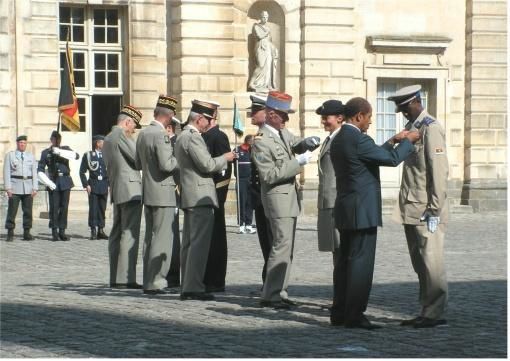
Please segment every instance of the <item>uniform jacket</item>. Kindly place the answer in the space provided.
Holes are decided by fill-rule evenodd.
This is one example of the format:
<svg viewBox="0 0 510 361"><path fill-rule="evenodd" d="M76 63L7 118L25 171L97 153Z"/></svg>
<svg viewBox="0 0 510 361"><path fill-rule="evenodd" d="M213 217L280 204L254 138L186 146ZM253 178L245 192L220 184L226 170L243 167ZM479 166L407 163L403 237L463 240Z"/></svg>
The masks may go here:
<svg viewBox="0 0 510 361"><path fill-rule="evenodd" d="M259 133L255 136L254 143L252 147L252 159L256 165L258 171L261 188L261 198L265 213L268 218L297 217L300 211L300 206L298 198L295 176L300 173L301 168L292 151L292 146L301 140L300 138L293 135L287 129L282 130L284 141L265 125L260 128Z"/></svg>
<svg viewBox="0 0 510 361"><path fill-rule="evenodd" d="M443 128L436 119L431 116L424 110L413 123L409 122L405 128L419 131L421 138L415 145L415 150L404 162L403 172L397 212L397 219L404 224L424 224L419 219L428 208L434 216L440 216L441 223L446 223L448 216L447 188L448 170L448 163L446 149L445 133Z"/></svg>
<svg viewBox="0 0 510 361"><path fill-rule="evenodd" d="M33 190L37 191L38 187L37 168L37 163L33 155L28 152L24 152L22 161L21 157L21 153L17 151L11 151L5 154L3 175L4 183L4 188L7 190L11 190L13 194L31 194ZM16 177L24 177L20 179Z"/></svg>
<svg viewBox="0 0 510 361"><path fill-rule="evenodd" d="M214 126L206 132L201 134L212 157L217 157L230 151L230 145L228 137L224 132L219 129L219 126ZM216 186L218 201L221 203L225 203L232 171L232 164L228 163L226 170L213 174L213 180Z"/></svg>
<svg viewBox="0 0 510 361"><path fill-rule="evenodd" d="M188 125L184 129L178 137L175 146L175 156L179 164L180 171L181 191L181 209L189 208L201 206L211 206L218 207L218 202L215 185L213 179L213 174L217 173L227 168L227 161L222 155L214 158L210 155L205 142L199 132Z"/></svg>
<svg viewBox="0 0 510 361"><path fill-rule="evenodd" d="M140 171L136 169L135 163L136 145L134 139L127 136L122 128L118 126L114 126L111 131L104 139L103 152L104 159L107 169L111 194L111 199L114 204L121 204L129 201L140 200L142 191Z"/></svg>
<svg viewBox="0 0 510 361"><path fill-rule="evenodd" d="M324 144L320 151L318 158L319 191L318 192L318 209L329 209L334 208L335 201L337 192L336 187L336 182L334 169L331 160L331 144L335 136L337 136L338 132L326 143L322 143Z"/></svg>
<svg viewBox="0 0 510 361"><path fill-rule="evenodd" d="M49 178L55 183L57 191L61 191L71 189L74 185L72 178L70 175L69 160L54 154L51 147L50 147L42 151L38 166L38 172L45 172L46 167L48 171L47 173ZM65 146L58 147L61 149L72 151L71 147ZM76 160L79 159L79 154L76 152Z"/></svg>
<svg viewBox="0 0 510 361"><path fill-rule="evenodd" d="M136 144L136 168L142 170L142 199L144 204L149 206L176 207L177 205L175 192L176 184L172 173L178 169L177 161L174 155L172 144L169 136L164 129L158 122L154 120L147 127L140 131Z"/></svg>
<svg viewBox="0 0 510 361"><path fill-rule="evenodd" d="M99 156L98 152L94 151L90 151L83 154L82 160L79 173L80 174L80 178L83 188L86 188L88 184L91 188L91 192L95 194L108 194L108 178L105 164L103 155ZM88 170L89 176L88 180L85 174Z"/></svg>
<svg viewBox="0 0 510 361"><path fill-rule="evenodd" d="M376 145L372 138L348 124L344 124L339 132L332 141L330 152L336 178L337 195L334 210L336 227L342 230L356 230L374 227L382 225L382 213L381 190L379 172L379 166L396 166L412 153L414 146L405 138L395 149L388 142L380 146Z"/></svg>

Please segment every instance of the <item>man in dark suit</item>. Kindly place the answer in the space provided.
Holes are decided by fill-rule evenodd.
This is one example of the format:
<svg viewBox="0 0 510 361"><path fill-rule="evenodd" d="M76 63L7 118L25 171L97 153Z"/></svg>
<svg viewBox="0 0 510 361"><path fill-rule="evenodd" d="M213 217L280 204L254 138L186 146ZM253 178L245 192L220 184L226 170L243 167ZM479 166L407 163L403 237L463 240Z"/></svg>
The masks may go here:
<svg viewBox="0 0 510 361"><path fill-rule="evenodd" d="M89 216L88 221L91 231L90 240L101 239L109 239L104 231L105 223L105 212L107 203L108 189L108 180L105 163L103 158L102 151L104 140L104 136L96 134L93 138L93 151L87 152L83 155L79 173L83 188L87 191L89 203ZM88 170L89 176L88 181L85 174Z"/></svg>
<svg viewBox="0 0 510 361"><path fill-rule="evenodd" d="M218 201L218 207L214 211L214 227L212 235L204 281L207 292L224 292L227 267L227 256L228 258L225 216L225 204L232 171L232 165L229 161L227 169L213 175L213 179L216 189ZM214 158L231 151L230 144L228 137L219 127L216 123L216 113L207 130L202 135L210 154Z"/></svg>
<svg viewBox="0 0 510 361"><path fill-rule="evenodd" d="M52 241L68 241L69 239L65 232L67 225L67 221L70 191L74 184L70 174L69 160L78 160L79 154L75 152L69 147L60 145L62 137L59 132L53 131L50 137L51 146L42 151L38 166L38 172L44 174L47 167L49 180L54 183L55 188L48 188L49 204L49 226L52 230Z"/></svg>
<svg viewBox="0 0 510 361"><path fill-rule="evenodd" d="M336 178L337 195L334 209L335 223L340 233L340 255L335 259L334 276L334 289L333 306L331 310L331 324L335 326L343 325L350 328L374 329L380 327L370 323L364 314L367 306L372 283L377 233L377 227L382 225L381 189L379 174L379 166L396 166L414 151L413 143L419 139L419 133L404 131L396 135L380 147L366 133L371 122L372 108L364 98L353 98L345 105L344 112L346 122L331 144L331 156ZM401 143L395 147L395 143Z"/></svg>

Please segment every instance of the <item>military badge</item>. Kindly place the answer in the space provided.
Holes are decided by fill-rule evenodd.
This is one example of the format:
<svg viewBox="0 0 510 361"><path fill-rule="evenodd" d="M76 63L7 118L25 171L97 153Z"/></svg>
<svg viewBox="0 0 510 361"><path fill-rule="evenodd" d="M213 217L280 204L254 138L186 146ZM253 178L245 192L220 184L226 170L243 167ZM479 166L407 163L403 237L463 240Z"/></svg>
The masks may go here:
<svg viewBox="0 0 510 361"><path fill-rule="evenodd" d="M438 154L444 154L444 152L443 148L435 148L435 152L436 156Z"/></svg>
<svg viewBox="0 0 510 361"><path fill-rule="evenodd" d="M170 137L167 135L164 136L165 143L170 143Z"/></svg>

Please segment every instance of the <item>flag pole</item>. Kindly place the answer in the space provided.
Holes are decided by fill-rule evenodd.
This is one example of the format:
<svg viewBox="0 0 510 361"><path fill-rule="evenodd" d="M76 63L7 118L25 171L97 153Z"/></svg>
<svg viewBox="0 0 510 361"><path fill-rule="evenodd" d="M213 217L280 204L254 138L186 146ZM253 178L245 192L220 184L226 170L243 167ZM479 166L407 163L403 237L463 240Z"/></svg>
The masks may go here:
<svg viewBox="0 0 510 361"><path fill-rule="evenodd" d="M237 159L235 163L236 163L236 194L237 210L237 214L238 226L241 226L240 213L240 200L239 179L239 159ZM234 96L234 117L236 116L237 106L236 100ZM237 152L237 133L238 132L234 131L235 135L235 148L234 148Z"/></svg>

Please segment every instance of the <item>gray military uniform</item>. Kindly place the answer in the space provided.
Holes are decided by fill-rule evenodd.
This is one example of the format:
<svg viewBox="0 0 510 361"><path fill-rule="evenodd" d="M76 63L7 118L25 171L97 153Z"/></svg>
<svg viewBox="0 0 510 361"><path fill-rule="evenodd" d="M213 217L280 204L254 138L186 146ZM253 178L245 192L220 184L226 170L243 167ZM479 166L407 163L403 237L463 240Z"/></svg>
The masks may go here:
<svg viewBox="0 0 510 361"><path fill-rule="evenodd" d="M177 139L175 146L175 155L179 164L181 188L181 207L184 213L183 235L181 253L182 293L195 292L205 292L205 287L203 281L206 267L214 221L214 208L218 208L218 203L215 185L211 175L227 168L227 162L224 155L212 158L200 133L193 126L187 125Z"/></svg>
<svg viewBox="0 0 510 361"><path fill-rule="evenodd" d="M446 274L444 267L443 256L444 235L448 218L447 184L448 174L448 162L446 152L445 132L441 125L424 110L413 124L408 123L406 129L419 131L421 138L415 145L415 152L404 161L403 173L398 205L394 217L404 225L409 251L414 270L418 274L420 286L420 302L422 306L421 316L426 318L437 319L441 317L447 304L448 292ZM425 222L419 221L426 209L431 210L432 216L440 216L440 223L435 233L430 233Z"/></svg>
<svg viewBox="0 0 510 361"><path fill-rule="evenodd" d="M142 196L144 208L146 227L143 254L143 264L144 268L143 281L143 290L153 290L165 288L167 284L166 277L169 270L172 255L173 231L175 219L175 210L177 205L175 193L176 186L173 175L178 167L177 161L173 154L173 150L170 139L160 122L153 120L149 126L140 131L136 144L136 167L142 170L142 183L143 187Z"/></svg>
<svg viewBox="0 0 510 361"><path fill-rule="evenodd" d="M114 215L113 224L109 238L110 274L110 284L117 284L136 283L136 267L138 255L141 215L142 209L141 197L142 189L140 172L136 168L135 163L136 145L134 139L127 136L122 128L118 126L114 126L111 131L104 139L103 156L106 164L111 194L111 199L114 206Z"/></svg>
<svg viewBox="0 0 510 361"><path fill-rule="evenodd" d="M296 220L300 210L295 176L300 173L301 167L292 152L292 145L301 140L285 129L281 130L284 141L266 125L260 128L259 133L255 136L252 151L252 158L257 168L261 185L261 198L265 213L270 225L273 241L267 264L267 272L261 296L262 301L280 301L288 298L287 289L291 266L295 235Z"/></svg>

